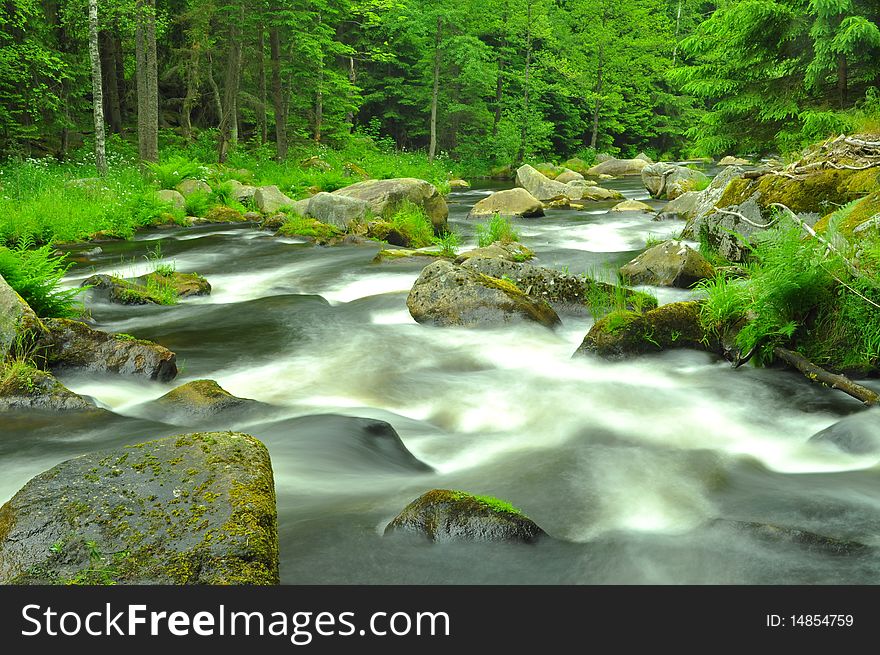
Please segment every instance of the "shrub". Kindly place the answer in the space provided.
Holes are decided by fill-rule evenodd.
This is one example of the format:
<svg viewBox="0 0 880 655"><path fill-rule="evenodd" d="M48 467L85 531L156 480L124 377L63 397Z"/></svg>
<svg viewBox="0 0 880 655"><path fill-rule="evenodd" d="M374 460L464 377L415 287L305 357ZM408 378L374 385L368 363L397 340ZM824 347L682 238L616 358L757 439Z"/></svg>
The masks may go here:
<svg viewBox="0 0 880 655"><path fill-rule="evenodd" d="M460 238L458 234L452 231L448 231L440 236L434 238L434 243L440 247L440 251L443 256L453 258L457 255L457 250L460 245Z"/></svg>
<svg viewBox="0 0 880 655"><path fill-rule="evenodd" d="M409 201L403 201L396 209L388 220L390 227L399 232L414 249L432 245L435 241L433 225L422 208Z"/></svg>
<svg viewBox="0 0 880 655"><path fill-rule="evenodd" d="M147 163L147 168L161 188L168 189L172 189L184 179L197 177L203 173L203 166L198 162L183 156L169 156L165 162Z"/></svg>
<svg viewBox="0 0 880 655"><path fill-rule="evenodd" d="M497 241L504 243L510 243L519 239L519 235L507 219L497 214L487 220L485 224L477 224L476 231L479 246L484 247L488 246Z"/></svg>

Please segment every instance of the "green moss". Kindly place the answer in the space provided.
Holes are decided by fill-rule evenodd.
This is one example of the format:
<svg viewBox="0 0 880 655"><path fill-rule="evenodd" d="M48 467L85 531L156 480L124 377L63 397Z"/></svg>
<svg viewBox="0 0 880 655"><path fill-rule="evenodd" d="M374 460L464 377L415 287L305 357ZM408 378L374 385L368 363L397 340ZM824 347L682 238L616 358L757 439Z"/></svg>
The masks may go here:
<svg viewBox="0 0 880 655"><path fill-rule="evenodd" d="M329 243L343 235L343 231L332 225L326 224L314 219L301 217L293 215L281 226L276 234L281 236L294 237L305 237L313 239L320 244Z"/></svg>
<svg viewBox="0 0 880 655"><path fill-rule="evenodd" d="M484 507L494 512L509 514L520 516L524 516L523 511L506 501L492 496L484 495L474 495L461 491L450 491L449 495L451 499L457 502L470 503Z"/></svg>

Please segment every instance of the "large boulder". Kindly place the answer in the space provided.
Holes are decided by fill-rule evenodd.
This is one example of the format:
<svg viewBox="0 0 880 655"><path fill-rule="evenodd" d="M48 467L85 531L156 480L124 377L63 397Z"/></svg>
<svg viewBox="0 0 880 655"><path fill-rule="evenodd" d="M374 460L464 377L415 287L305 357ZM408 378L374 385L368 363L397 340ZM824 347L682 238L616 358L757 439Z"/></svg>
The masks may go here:
<svg viewBox="0 0 880 655"><path fill-rule="evenodd" d="M613 212L626 212L630 211L646 213L653 213L656 211L650 206L643 202L635 200L626 200L615 205L611 210Z"/></svg>
<svg viewBox="0 0 880 655"><path fill-rule="evenodd" d="M621 159L611 158L601 162L598 155L597 157L598 164L588 169L587 175L592 176L610 175L614 177L628 175L638 175L649 163L641 159Z"/></svg>
<svg viewBox="0 0 880 655"><path fill-rule="evenodd" d="M612 285L581 276L564 273L557 270L498 257L473 257L462 263L463 267L497 279L510 280L527 294L536 300L549 302L553 306L570 311L574 309L585 308L585 304L592 295L597 293L609 295L617 292ZM632 306L656 307L656 300L640 292L627 289L618 292L625 295L626 302Z"/></svg>
<svg viewBox="0 0 880 655"><path fill-rule="evenodd" d="M33 409L56 411L82 410L95 409L94 405L68 389L50 374L25 364L18 363L0 367L0 411L10 410Z"/></svg>
<svg viewBox="0 0 880 655"><path fill-rule="evenodd" d="M46 334L46 329L43 323L32 309L12 287L0 275L0 362L9 354L14 354L16 350L25 349Z"/></svg>
<svg viewBox="0 0 880 655"><path fill-rule="evenodd" d="M473 495L460 491L435 489L424 494L412 502L386 526L385 535L400 531L423 536L433 542L444 542L467 541L531 543L546 534L541 528L519 510L508 503L491 497Z"/></svg>
<svg viewBox="0 0 880 655"><path fill-rule="evenodd" d="M245 203L253 199L256 191L256 186L246 185L235 179L231 179L227 183L231 188L233 198L241 203Z"/></svg>
<svg viewBox="0 0 880 655"><path fill-rule="evenodd" d="M526 164L517 169L516 176L516 182L518 186L524 189L535 198L541 201L546 201L561 197L566 197L570 199L581 199L583 190L576 186L571 186L552 180L530 165Z"/></svg>
<svg viewBox="0 0 880 655"><path fill-rule="evenodd" d="M718 353L723 351L717 338L703 328L700 318L700 304L694 300L664 305L643 314L629 311L619 311L610 314L593 324L575 355L593 353L607 359L620 359L646 353L657 352L672 348L688 348Z"/></svg>
<svg viewBox="0 0 880 655"><path fill-rule="evenodd" d="M708 186L709 180L707 176L701 172L693 169L673 164L661 162L646 166L641 173L642 181L652 197L673 200L686 192L699 191Z"/></svg>
<svg viewBox="0 0 880 655"><path fill-rule="evenodd" d="M175 188L185 198L197 193L206 194L210 194L212 191L211 187L204 181L190 178L182 181Z"/></svg>
<svg viewBox="0 0 880 655"><path fill-rule="evenodd" d="M49 319L45 323L49 333L41 343L49 363L55 369L78 369L87 371L144 377L166 383L177 375L176 354L167 349L150 341L136 339L126 334L112 334L92 329L84 323L67 319Z"/></svg>
<svg viewBox="0 0 880 655"><path fill-rule="evenodd" d="M674 218L698 222L714 211L716 203L720 200L726 188L732 181L741 177L744 171L738 167L732 166L727 168L712 179L707 188L702 191L685 193L667 204L658 218L662 220ZM694 230L690 223L685 229L684 237L695 239L699 238L699 229Z"/></svg>
<svg viewBox="0 0 880 655"><path fill-rule="evenodd" d="M699 192L694 191L685 193L666 204L658 215L656 220L669 220L682 219L686 220L694 216L699 205L702 195L709 189Z"/></svg>
<svg viewBox="0 0 880 655"><path fill-rule="evenodd" d="M159 203L163 204L167 204L171 206L173 210L180 211L184 211L186 206L186 199L179 191L164 189L156 192L156 197Z"/></svg>
<svg viewBox="0 0 880 655"><path fill-rule="evenodd" d="M395 178L380 180L366 180L333 192L335 194L367 202L374 216L386 218L393 214L402 203L408 201L422 208L431 221L436 231L446 230L448 207L443 197L433 185L426 181L414 178Z"/></svg>
<svg viewBox="0 0 880 655"><path fill-rule="evenodd" d="M590 165L582 159L575 157L563 162L562 166L566 168L582 175L586 175L587 171L590 169Z"/></svg>
<svg viewBox="0 0 880 655"><path fill-rule="evenodd" d="M62 463L30 480L0 511L0 584L181 584L266 585L279 583L277 516L271 461L264 445L252 436L227 431L174 436L135 445L86 455Z"/></svg>
<svg viewBox="0 0 880 655"><path fill-rule="evenodd" d="M749 165L750 163L748 160L732 156L724 156L718 163L719 166L738 166Z"/></svg>
<svg viewBox="0 0 880 655"><path fill-rule="evenodd" d="M305 215L326 224L333 225L342 229L347 229L350 223L364 221L370 209L370 204L364 200L325 192L320 192L309 199Z"/></svg>
<svg viewBox="0 0 880 655"><path fill-rule="evenodd" d="M551 328L560 323L560 319L547 302L534 300L512 282L494 278L441 259L425 267L413 286L407 298L407 306L412 316L417 322L442 326L460 326L467 327L488 326L521 321L532 321Z"/></svg>
<svg viewBox="0 0 880 655"><path fill-rule="evenodd" d="M555 180L564 184L568 184L570 182L585 179L583 174L566 168L565 170L554 178Z"/></svg>
<svg viewBox="0 0 880 655"><path fill-rule="evenodd" d="M640 152L635 158L636 159L642 160L650 164L654 162L652 158L645 153L644 152Z"/></svg>
<svg viewBox="0 0 880 655"><path fill-rule="evenodd" d="M278 187L273 185L257 187L252 197L254 204L259 211L264 214L272 214L277 212L283 208L294 206L294 200L282 193Z"/></svg>
<svg viewBox="0 0 880 655"><path fill-rule="evenodd" d="M504 217L535 217L544 215L543 203L536 198L524 188L514 188L493 193L475 204L469 213L467 218L478 218L498 214Z"/></svg>
<svg viewBox="0 0 880 655"><path fill-rule="evenodd" d="M680 241L670 240L650 248L622 267L619 272L623 279L634 285L648 285L690 288L703 279L714 277L715 271L711 264L699 253Z"/></svg>
<svg viewBox="0 0 880 655"><path fill-rule="evenodd" d="M837 422L815 434L810 438L810 442L827 443L831 444L843 451L855 454L867 454L880 452L880 409L871 409L847 417Z"/></svg>

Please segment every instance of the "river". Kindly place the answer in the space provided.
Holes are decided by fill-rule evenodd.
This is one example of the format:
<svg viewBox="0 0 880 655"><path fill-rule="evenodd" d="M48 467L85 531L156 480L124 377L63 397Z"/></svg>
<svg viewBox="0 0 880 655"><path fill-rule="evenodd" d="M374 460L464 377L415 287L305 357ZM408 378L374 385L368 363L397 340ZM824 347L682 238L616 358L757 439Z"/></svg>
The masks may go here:
<svg viewBox="0 0 880 655"><path fill-rule="evenodd" d="M877 455L850 455L808 440L811 435L860 408L855 400L808 383L801 375L782 370L738 369L705 353L680 351L615 363L572 355L593 321L587 316L565 315L556 331L526 324L479 330L433 328L416 324L406 310L406 297L425 260L372 263L379 244L323 248L246 227L209 226L144 233L132 242L102 244L104 253L70 271L66 282L72 286L94 272L134 275L151 270L146 254L157 245L180 272L198 271L212 283L213 294L172 306L123 307L89 299L88 306L99 328L157 341L177 352L182 374L170 384L64 374L61 382L113 412L99 420L31 414L7 417L2 427L0 499L7 500L31 477L73 455L193 430L139 418L143 404L190 380L210 377L234 395L263 401L274 408L223 428L249 432L269 446L277 487L282 583L764 584L877 583L880 563L876 548L845 556L786 539L769 540L739 526L738 521L769 523L880 546L880 491ZM589 211L552 210L547 217L514 221L523 242L536 252L538 264L611 279L615 268L642 251L648 237L676 236L682 223L652 221L650 215L607 213L613 203L598 203ZM509 499L553 537L535 545L437 544L381 536L385 524L410 501L431 488L452 488ZM419 470L392 449L351 438L348 416L387 420L412 454L434 470ZM474 225L465 218L469 207L492 189L485 187L450 196L450 223L472 248ZM648 199L636 176L608 183L630 198ZM662 303L688 298L693 292L652 288Z"/></svg>

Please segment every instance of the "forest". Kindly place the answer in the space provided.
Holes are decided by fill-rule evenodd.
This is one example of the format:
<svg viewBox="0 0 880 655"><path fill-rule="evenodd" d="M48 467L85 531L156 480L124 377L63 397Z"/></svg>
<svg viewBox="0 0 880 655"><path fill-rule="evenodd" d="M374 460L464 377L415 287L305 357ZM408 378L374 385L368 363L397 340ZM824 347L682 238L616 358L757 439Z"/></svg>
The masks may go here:
<svg viewBox="0 0 880 655"><path fill-rule="evenodd" d="M7 0L0 14L0 491L0 585L333 585L866 584L879 575L880 347L880 4L872 0L176 0Z"/></svg>

